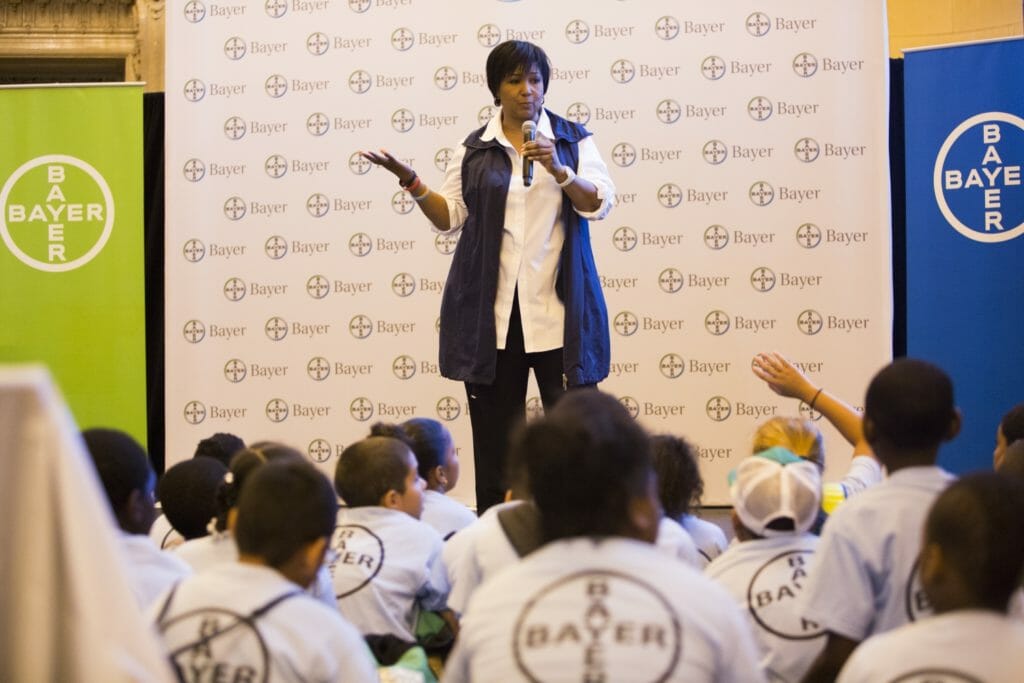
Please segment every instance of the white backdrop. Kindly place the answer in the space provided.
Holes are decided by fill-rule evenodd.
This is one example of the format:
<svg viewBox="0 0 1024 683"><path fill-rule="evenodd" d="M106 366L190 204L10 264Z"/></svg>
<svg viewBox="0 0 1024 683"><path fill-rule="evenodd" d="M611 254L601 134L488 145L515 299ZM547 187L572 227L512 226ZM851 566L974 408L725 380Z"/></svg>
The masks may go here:
<svg viewBox="0 0 1024 683"><path fill-rule="evenodd" d="M510 37L539 43L554 65L546 106L588 126L613 173L619 203L606 220L590 225L612 322L612 374L601 387L617 395L651 431L681 433L700 446L707 503L727 503L726 472L747 452L755 425L770 415L796 413L797 403L777 398L750 373L750 359L759 350L780 349L831 390L859 405L868 379L891 356L890 212L887 144L888 70L884 0L850 3L804 0L710 3L645 0L449 0L276 0L217 3L193 0L168 11L166 169L167 463L189 458L198 440L216 431L232 431L249 441L271 437L297 445L331 475L338 453L373 423L424 415L445 420L460 447L464 472L454 496L472 504L471 436L463 386L438 376L436 324L454 240L436 235L391 175L359 159L358 149L385 147L408 161L431 186L438 187L450 151L493 113L483 68L490 47ZM833 476L843 468L850 449L824 424Z"/></svg>

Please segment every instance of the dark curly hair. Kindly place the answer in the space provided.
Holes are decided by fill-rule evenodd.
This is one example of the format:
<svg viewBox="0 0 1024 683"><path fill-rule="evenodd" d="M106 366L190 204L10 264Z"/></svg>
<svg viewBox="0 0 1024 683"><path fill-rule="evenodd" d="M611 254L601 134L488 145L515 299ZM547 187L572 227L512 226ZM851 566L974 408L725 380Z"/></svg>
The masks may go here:
<svg viewBox="0 0 1024 683"><path fill-rule="evenodd" d="M703 481L699 471L694 447L683 438L666 434L661 434L651 437L653 465L658 477L658 493L666 516L678 521L688 514L692 508L698 506L703 492Z"/></svg>

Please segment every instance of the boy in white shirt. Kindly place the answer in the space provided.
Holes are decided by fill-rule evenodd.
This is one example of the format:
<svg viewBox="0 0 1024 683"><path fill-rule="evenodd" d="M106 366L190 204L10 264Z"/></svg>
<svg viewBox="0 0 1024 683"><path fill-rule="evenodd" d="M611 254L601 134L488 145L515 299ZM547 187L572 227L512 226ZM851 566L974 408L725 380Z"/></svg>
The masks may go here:
<svg viewBox="0 0 1024 683"><path fill-rule="evenodd" d="M445 682L569 680L727 682L762 682L753 635L727 593L681 561L666 557L652 546L662 516L647 436L615 398L589 388L566 393L546 416L525 426L513 440L512 451L524 461L546 544L481 585L471 597L455 649L445 666Z"/></svg>
<svg viewBox="0 0 1024 683"><path fill-rule="evenodd" d="M734 507L732 516L737 542L709 564L704 573L725 588L747 614L762 653L762 664L773 682L794 683L800 680L825 644L824 632L819 626L802 618L799 599L818 540L810 531L817 518L822 489L820 473L816 465L779 446L744 459L730 476L730 491Z"/></svg>
<svg viewBox="0 0 1024 683"><path fill-rule="evenodd" d="M924 518L934 500L955 478L935 465L941 443L955 437L960 427L960 415L954 403L952 382L943 370L922 360L898 359L878 372L866 390L863 434L889 475L885 481L855 496L838 508L826 525L805 592L804 617L829 632L826 647L813 664L804 681L833 681L854 648L865 638L932 614L932 608L919 582L918 562Z"/></svg>
<svg viewBox="0 0 1024 683"><path fill-rule="evenodd" d="M144 610L164 591L192 573L187 564L168 552L160 550L148 535L156 515L154 493L156 478L144 448L126 433L110 429L95 428L83 431L82 436L106 493L108 501L121 531L120 539L130 580L130 587L140 607Z"/></svg>
<svg viewBox="0 0 1024 683"><path fill-rule="evenodd" d="M335 475L335 489L349 507L340 509L332 542L333 556L329 565L340 611L365 635L392 635L406 642L416 642L416 627L421 610L441 611L445 608L449 587L441 555L444 542L435 530L419 520L422 511L424 482L419 476L416 458L406 444L392 437L372 436L346 447L338 462Z"/></svg>
<svg viewBox="0 0 1024 683"><path fill-rule="evenodd" d="M937 499L926 520L921 558L921 581L937 616L868 639L855 650L840 674L839 683L872 683L876 681L984 681L988 683L1017 683L1024 674L1024 624L1006 615L1008 599L1018 589L1024 564L1024 517L1020 516L1019 504L1024 498L1024 484L1011 477L988 473L967 476L950 486Z"/></svg>
<svg viewBox="0 0 1024 683"><path fill-rule="evenodd" d="M218 564L180 584L153 607L153 618L182 680L266 681L270 683L313 681L377 681L376 665L358 631L335 611L309 596L304 590L313 583L324 558L336 518L337 502L328 480L307 462L283 460L261 466L250 476L238 502L234 534L238 549L238 561Z"/></svg>

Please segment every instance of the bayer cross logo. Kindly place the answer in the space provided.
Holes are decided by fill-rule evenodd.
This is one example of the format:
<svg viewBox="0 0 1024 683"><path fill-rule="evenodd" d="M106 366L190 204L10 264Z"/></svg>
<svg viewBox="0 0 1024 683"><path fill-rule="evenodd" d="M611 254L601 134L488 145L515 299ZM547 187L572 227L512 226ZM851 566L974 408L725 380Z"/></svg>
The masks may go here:
<svg viewBox="0 0 1024 683"><path fill-rule="evenodd" d="M196 344L200 342L205 338L206 332L205 326L200 320L193 319L186 322L183 328L183 335L186 341L192 344Z"/></svg>
<svg viewBox="0 0 1024 683"><path fill-rule="evenodd" d="M265 333L268 338L275 342L283 340L288 335L288 324L282 317L274 316L267 320L265 324Z"/></svg>
<svg viewBox="0 0 1024 683"><path fill-rule="evenodd" d="M369 235L363 232L359 232L353 234L350 238L348 244L351 253L358 257L364 257L372 251L372 240Z"/></svg>
<svg viewBox="0 0 1024 683"><path fill-rule="evenodd" d="M631 418L635 420L639 416L640 410L639 402L633 396L621 396L619 399L620 404L624 407Z"/></svg>
<svg viewBox="0 0 1024 683"><path fill-rule="evenodd" d="M367 316L360 314L350 319L349 326L350 335L358 339L366 339L372 334L373 328L373 323Z"/></svg>
<svg viewBox="0 0 1024 683"><path fill-rule="evenodd" d="M330 45L330 41L327 35L322 32L314 32L307 37L306 44L308 52L316 56L323 56L328 50Z"/></svg>
<svg viewBox="0 0 1024 683"><path fill-rule="evenodd" d="M798 410L802 418L818 422L822 417L823 414L811 408L808 404L803 401L799 402Z"/></svg>
<svg viewBox="0 0 1024 683"><path fill-rule="evenodd" d="M391 45L397 50L402 51L406 51L413 47L415 40L413 32L407 28L401 27L394 30L391 35Z"/></svg>
<svg viewBox="0 0 1024 683"><path fill-rule="evenodd" d="M764 207L770 205L774 199L775 193L773 186L765 181L757 181L751 185L748 191L748 195L752 203L757 206Z"/></svg>
<svg viewBox="0 0 1024 683"><path fill-rule="evenodd" d="M195 264L204 258L206 251L205 245L199 240L194 238L188 240L183 247L183 254L186 260Z"/></svg>
<svg viewBox="0 0 1024 683"><path fill-rule="evenodd" d="M669 379L677 379L684 373L685 367L684 359L679 355L675 353L668 353L661 358L659 362L659 369L663 376Z"/></svg>
<svg viewBox="0 0 1024 683"><path fill-rule="evenodd" d="M277 398L269 400L265 407L265 413L268 419L273 422L278 423L282 422L288 418L289 412L288 404L284 400Z"/></svg>
<svg viewBox="0 0 1024 683"><path fill-rule="evenodd" d="M818 142L812 138L805 137L798 140L794 146L794 153L797 159L802 162L807 163L815 161L818 157L820 153L820 147Z"/></svg>
<svg viewBox="0 0 1024 683"><path fill-rule="evenodd" d="M409 214L414 210L416 203L410 192L403 190L399 190L392 195L391 202L391 206L396 213L403 215Z"/></svg>
<svg viewBox="0 0 1024 683"><path fill-rule="evenodd" d="M265 10L268 16L275 19L283 17L286 13L288 9L288 5L287 0L266 0L265 5Z"/></svg>
<svg viewBox="0 0 1024 683"><path fill-rule="evenodd" d="M712 55L705 58L701 64L701 73L707 80L719 80L726 74L726 65L724 60L720 57Z"/></svg>
<svg viewBox="0 0 1024 683"><path fill-rule="evenodd" d="M766 97L762 96L755 96L748 102L747 111L751 118L757 121L764 121L768 119L772 116L774 109L772 101Z"/></svg>
<svg viewBox="0 0 1024 683"><path fill-rule="evenodd" d="M636 232L630 226L622 226L614 231L612 239L614 245L620 252L628 252L633 250L636 246L638 242L638 237Z"/></svg>
<svg viewBox="0 0 1024 683"><path fill-rule="evenodd" d="M395 111L391 117L391 124L394 130L403 133L410 131L413 127L415 123L415 116L409 109L403 108Z"/></svg>
<svg viewBox="0 0 1024 683"><path fill-rule="evenodd" d="M477 32L477 41L484 47L494 47L500 42L502 34L500 27L493 23L489 23L480 26Z"/></svg>
<svg viewBox="0 0 1024 683"><path fill-rule="evenodd" d="M401 380L407 380L416 375L416 363L413 358L407 355L400 355L393 360L392 369L394 375Z"/></svg>
<svg viewBox="0 0 1024 683"><path fill-rule="evenodd" d="M331 367L329 362L326 358L319 356L315 356L308 361L307 366L307 373L310 378L316 381L325 381L330 375Z"/></svg>
<svg viewBox="0 0 1024 683"><path fill-rule="evenodd" d="M629 143L623 142L615 145L612 150L612 157L613 161L617 166L624 167L628 167L635 163L637 156L635 148Z"/></svg>
<svg viewBox="0 0 1024 683"><path fill-rule="evenodd" d="M800 52L793 60L792 65L794 72L799 76L805 78L813 76L816 72L818 68L818 63L817 59L813 54L806 52Z"/></svg>
<svg viewBox="0 0 1024 683"><path fill-rule="evenodd" d="M730 417L732 410L732 406L728 400L721 396L713 396L706 404L706 413L711 420L718 422L722 422Z"/></svg>
<svg viewBox="0 0 1024 683"><path fill-rule="evenodd" d="M590 35L590 27L584 20L575 19L567 24L565 28L565 35L569 42L576 44L580 44L586 41Z"/></svg>
<svg viewBox="0 0 1024 683"><path fill-rule="evenodd" d="M683 275L678 269L672 268L666 268L659 274L658 281L659 286L664 292L672 294L679 292L683 288L684 280Z"/></svg>
<svg viewBox="0 0 1024 683"><path fill-rule="evenodd" d="M273 74L266 79L265 84L265 92L272 98L279 98L286 94L288 89L287 79L283 76L279 74Z"/></svg>
<svg viewBox="0 0 1024 683"><path fill-rule="evenodd" d="M670 99L663 99L658 104L656 110L656 114L658 118L662 123L671 124L677 122L681 116L682 110L680 105L676 100Z"/></svg>
<svg viewBox="0 0 1024 683"><path fill-rule="evenodd" d="M748 16L745 23L746 29L750 35L757 37L763 37L770 31L771 25L771 20L767 15L761 12L754 12Z"/></svg>
<svg viewBox="0 0 1024 683"><path fill-rule="evenodd" d="M544 415L544 409L543 404L539 397L535 396L531 396L526 403L526 421L533 421L543 417Z"/></svg>
<svg viewBox="0 0 1024 683"><path fill-rule="evenodd" d="M364 175L370 171L372 167L372 163L364 157L361 153L357 151L350 155L348 162L348 166L351 172L357 175Z"/></svg>
<svg viewBox="0 0 1024 683"><path fill-rule="evenodd" d="M680 188L673 183L666 183L659 188L658 193L658 200L665 208L674 208L680 205L682 201L683 194Z"/></svg>
<svg viewBox="0 0 1024 683"><path fill-rule="evenodd" d="M243 118L236 116L232 116L226 120L223 129L226 137L231 140L237 141L244 137L247 131L247 124Z"/></svg>
<svg viewBox="0 0 1024 683"><path fill-rule="evenodd" d="M309 214L314 217L319 218L326 216L329 211L330 204L327 196L321 193L316 193L308 196L306 203L306 207Z"/></svg>
<svg viewBox="0 0 1024 683"><path fill-rule="evenodd" d="M245 201L241 198L237 196L232 196L227 199L223 206L223 210L226 217L230 220L237 221L243 218L247 212L247 206Z"/></svg>
<svg viewBox="0 0 1024 683"><path fill-rule="evenodd" d="M618 83L622 84L630 82L634 78L636 71L634 64L630 61L626 59L618 59L612 65L610 71L612 78Z"/></svg>
<svg viewBox="0 0 1024 683"><path fill-rule="evenodd" d="M206 93L206 87L204 82L198 79L191 79L186 82L183 91L185 98L191 102L197 102L203 99Z"/></svg>
<svg viewBox="0 0 1024 683"><path fill-rule="evenodd" d="M318 463L326 463L330 458L333 451L329 442L323 439L316 439L307 446L307 454L312 460Z"/></svg>
<svg viewBox="0 0 1024 683"><path fill-rule="evenodd" d="M273 260L279 260L286 256L288 251L288 245L286 239L278 234L267 239L265 243L264 248L266 255Z"/></svg>
<svg viewBox="0 0 1024 683"><path fill-rule="evenodd" d="M197 23L203 20L206 15L206 9L203 3L198 0L191 0L184 5L184 15L187 21L191 23Z"/></svg>
<svg viewBox="0 0 1024 683"><path fill-rule="evenodd" d="M246 294L246 285L244 281L236 277L232 277L226 281L223 287L223 292L225 296L229 301L236 302L242 300Z"/></svg>
<svg viewBox="0 0 1024 683"><path fill-rule="evenodd" d="M461 230L458 234L452 236L449 232L439 233L434 237L435 249L440 253L444 255L452 255L455 251L461 234Z"/></svg>
<svg viewBox="0 0 1024 683"><path fill-rule="evenodd" d="M348 5L351 11L358 13L365 13L371 6L373 0L348 0Z"/></svg>
<svg viewBox="0 0 1024 683"><path fill-rule="evenodd" d="M325 298L330 291L330 283L327 278L322 275L317 274L310 277L306 283L306 291L310 297L319 300Z"/></svg>
<svg viewBox="0 0 1024 683"><path fill-rule="evenodd" d="M393 277L391 285L393 292L400 297L407 297L414 293L416 288L414 277L411 274L403 272L398 274Z"/></svg>
<svg viewBox="0 0 1024 683"><path fill-rule="evenodd" d="M350 413L353 418L360 422L364 422L370 419L374 413L373 404L367 397L357 397L350 402Z"/></svg>
<svg viewBox="0 0 1024 683"><path fill-rule="evenodd" d="M762 266L754 269L750 276L750 283L755 290L763 293L772 290L776 283L776 275L771 269Z"/></svg>
<svg viewBox="0 0 1024 683"><path fill-rule="evenodd" d="M224 44L224 52L227 57L232 60L235 61L242 59L245 55L247 50L245 41L242 37L234 36L227 39Z"/></svg>
<svg viewBox="0 0 1024 683"><path fill-rule="evenodd" d="M806 309L799 314L797 320L797 328L804 334L810 336L818 334L823 329L823 319L819 312L812 309Z"/></svg>
<svg viewBox="0 0 1024 683"><path fill-rule="evenodd" d="M354 92L358 94L364 94L370 90L372 83L372 77L369 72L360 69L352 72L348 79L349 88Z"/></svg>
<svg viewBox="0 0 1024 683"><path fill-rule="evenodd" d="M265 159L265 171L269 177L276 179L283 177L287 173L288 167L288 161L281 155L275 154Z"/></svg>
<svg viewBox="0 0 1024 683"><path fill-rule="evenodd" d="M436 404L436 412L440 419L450 422L458 418L461 413L461 405L454 397L446 396L438 400Z"/></svg>
<svg viewBox="0 0 1024 683"><path fill-rule="evenodd" d="M724 162L728 156L728 149L725 143L720 140L710 140L702 147L702 156L707 163L714 165L718 165Z"/></svg>
<svg viewBox="0 0 1024 683"><path fill-rule="evenodd" d="M312 114L307 118L306 125L307 131L314 136L324 136L329 130L329 119L326 114L317 112Z"/></svg>
<svg viewBox="0 0 1024 683"><path fill-rule="evenodd" d="M728 314L720 310L713 310L707 314L704 321L705 329L711 334L715 336L721 336L727 333L731 326L731 320Z"/></svg>
<svg viewBox="0 0 1024 683"><path fill-rule="evenodd" d="M819 227L812 223L804 223L799 226L796 232L796 240L799 245L806 249L810 249L815 248L820 245L822 238L822 233Z"/></svg>
<svg viewBox="0 0 1024 683"><path fill-rule="evenodd" d="M190 401L185 406L183 411L185 420L190 424L195 425L202 423L205 419L207 414L207 410L204 404L198 401Z"/></svg>
<svg viewBox="0 0 1024 683"><path fill-rule="evenodd" d="M232 383L239 383L245 379L247 375L247 371L245 363L238 358L228 360L224 367L224 374L226 379Z"/></svg>
<svg viewBox="0 0 1024 683"><path fill-rule="evenodd" d="M187 161L183 168L183 174L186 179L191 182L197 182L201 180L205 177L206 169L205 164L200 160L196 158L192 158Z"/></svg>
<svg viewBox="0 0 1024 683"><path fill-rule="evenodd" d="M479 110L478 115L478 123L482 126L487 124L493 117L496 113L496 107L488 105Z"/></svg>
<svg viewBox="0 0 1024 683"><path fill-rule="evenodd" d="M614 329L619 335L628 337L636 333L639 328L639 322L635 314L628 311L622 311L615 316L613 324Z"/></svg>
<svg viewBox="0 0 1024 683"><path fill-rule="evenodd" d="M676 38L680 31L680 25L677 19L672 16L667 15L659 18L655 24L655 33L661 40L672 40Z"/></svg>
<svg viewBox="0 0 1024 683"><path fill-rule="evenodd" d="M438 150L434 157L434 163L436 168L441 171L445 172L454 154L454 149L447 147Z"/></svg>
<svg viewBox="0 0 1024 683"><path fill-rule="evenodd" d="M435 84L439 89L447 91L453 89L458 82L457 72L451 66L442 66L435 71L433 79Z"/></svg>
<svg viewBox="0 0 1024 683"><path fill-rule="evenodd" d="M575 102L569 106L565 113L565 117L569 120L579 124L584 125L588 123L591 117L591 112L589 107L585 103L579 102Z"/></svg>
<svg viewBox="0 0 1024 683"><path fill-rule="evenodd" d="M729 233L723 226L716 224L707 227L703 236L705 245L709 248L715 250L720 250L726 247L729 242Z"/></svg>

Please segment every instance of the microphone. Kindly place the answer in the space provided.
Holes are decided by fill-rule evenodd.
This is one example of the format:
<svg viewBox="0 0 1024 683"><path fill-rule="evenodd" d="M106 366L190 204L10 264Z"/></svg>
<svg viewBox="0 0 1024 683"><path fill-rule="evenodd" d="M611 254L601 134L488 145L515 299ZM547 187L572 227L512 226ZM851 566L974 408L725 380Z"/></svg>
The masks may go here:
<svg viewBox="0 0 1024 683"><path fill-rule="evenodd" d="M537 126L533 120L528 120L523 123L521 128L524 142L535 141ZM533 163L532 159L526 159L523 163L523 184L527 187L531 186L533 177Z"/></svg>

